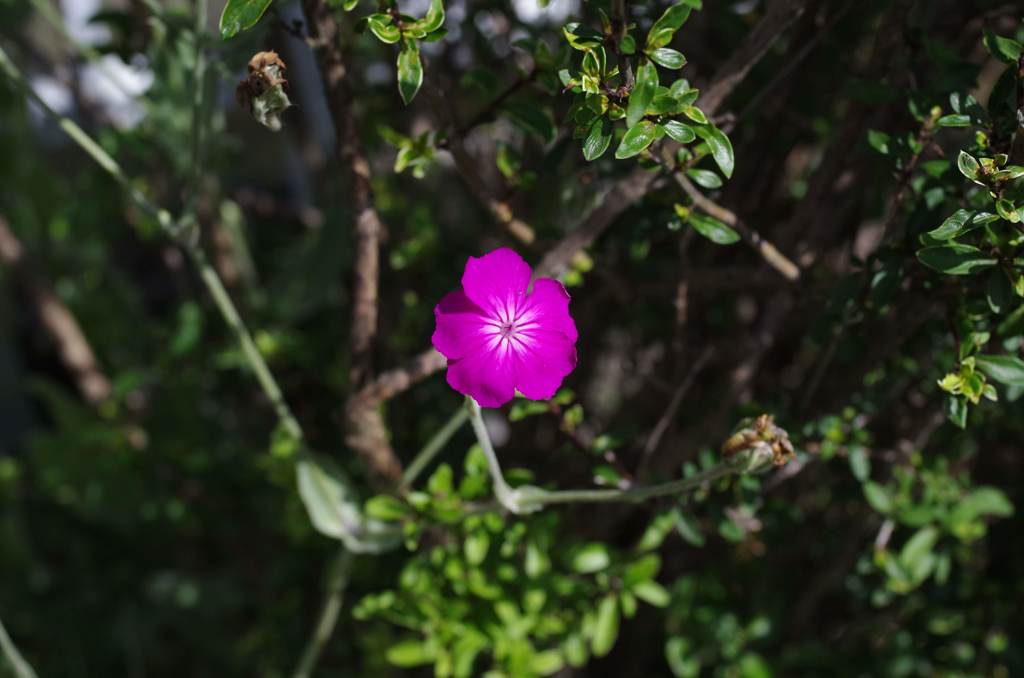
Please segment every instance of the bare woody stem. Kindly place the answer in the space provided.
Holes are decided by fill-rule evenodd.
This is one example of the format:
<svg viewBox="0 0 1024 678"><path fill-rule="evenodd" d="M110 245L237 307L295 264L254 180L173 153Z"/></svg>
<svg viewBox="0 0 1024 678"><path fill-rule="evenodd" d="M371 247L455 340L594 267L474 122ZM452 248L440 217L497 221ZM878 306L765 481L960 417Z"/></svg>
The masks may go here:
<svg viewBox="0 0 1024 678"><path fill-rule="evenodd" d="M100 407L111 395L111 383L99 364L87 338L73 314L54 292L51 285L36 273L20 242L10 229L4 217L0 214L0 263L10 267L27 297L32 301L41 323L53 338L62 362L74 380L83 399L94 407Z"/></svg>
<svg viewBox="0 0 1024 678"><path fill-rule="evenodd" d="M325 94L336 135L336 154L341 166L350 173L352 202L355 215L355 236L351 326L349 346L349 397L345 406L346 441L360 456L368 468L371 480L380 489L390 489L401 482L402 467L388 440L385 423L378 402L364 397L360 392L373 381L372 348L377 329L379 284L379 243L385 227L376 209L370 182L370 168L360 138L348 68L340 45L338 25L333 10L322 0L306 0L303 4L312 46L318 61Z"/></svg>
<svg viewBox="0 0 1024 678"><path fill-rule="evenodd" d="M29 87L20 71L0 46L0 69L31 98L101 167L125 189L132 202L142 211L156 220L164 232L181 243L195 265L218 310L234 334L245 358L274 409L280 423L287 433L296 439L303 439L302 429L284 399L281 389L264 360L219 277L207 260L205 254L187 231L182 221L173 219L169 212L159 207L134 186L117 162L73 121L56 113Z"/></svg>
<svg viewBox="0 0 1024 678"><path fill-rule="evenodd" d="M423 90L434 110L440 126L449 130L448 147L460 176L474 198L486 209L493 219L511 235L525 245L531 245L536 237L533 228L515 215L507 202L494 196L483 180L483 176L476 162L466 148L463 134L459 132L441 87L436 80L432 79Z"/></svg>
<svg viewBox="0 0 1024 678"><path fill-rule="evenodd" d="M756 250L765 261L788 280L795 283L800 277L800 268L776 248L773 244L744 222L733 212L719 205L706 197L680 172L674 172L674 179L694 202L699 209L735 229L746 243Z"/></svg>
<svg viewBox="0 0 1024 678"><path fill-rule="evenodd" d="M639 167L616 181L557 243L542 256L534 275L539 277L558 276L563 274L577 255L596 241L622 214L646 195L657 182L659 175ZM792 26L807 4L806 0L775 0L764 16L723 66L717 70L700 101L701 109L709 116L714 115L722 103L761 59L777 38ZM445 360L431 348L427 348L404 365L388 370L364 389L367 395L373 394L377 400L387 400L445 367Z"/></svg>

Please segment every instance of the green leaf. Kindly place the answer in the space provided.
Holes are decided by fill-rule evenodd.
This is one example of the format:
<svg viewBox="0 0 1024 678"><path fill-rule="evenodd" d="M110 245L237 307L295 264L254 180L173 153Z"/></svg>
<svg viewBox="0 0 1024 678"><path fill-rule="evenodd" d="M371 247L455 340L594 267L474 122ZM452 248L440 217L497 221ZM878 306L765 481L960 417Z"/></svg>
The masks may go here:
<svg viewBox="0 0 1024 678"><path fill-rule="evenodd" d="M397 43L401 38L401 30L392 22L392 18L388 15L379 13L370 15L366 19L366 24L377 38L383 42L389 44Z"/></svg>
<svg viewBox="0 0 1024 678"><path fill-rule="evenodd" d="M964 209L959 209L950 216L946 218L939 227L929 232L928 235L933 238L939 240L947 240L956 237L970 220L974 213L972 211Z"/></svg>
<svg viewBox="0 0 1024 678"><path fill-rule="evenodd" d="M986 288L986 300L993 313L1002 314L1008 310L1013 300L1014 296L1012 285L1005 272L999 269L994 269L989 276Z"/></svg>
<svg viewBox="0 0 1024 678"><path fill-rule="evenodd" d="M1008 64L1015 65L1020 57L1022 52L1022 44L1012 39L997 36L989 30L985 28L983 41L985 46L993 57Z"/></svg>
<svg viewBox="0 0 1024 678"><path fill-rule="evenodd" d="M490 535L485 529L477 529L465 537L463 547L465 557L468 564L475 566L481 564L485 559L490 547Z"/></svg>
<svg viewBox="0 0 1024 678"><path fill-rule="evenodd" d="M545 143L550 142L554 137L556 130L553 120L547 111L536 103L526 100L515 100L505 104L503 108L504 113L509 117L514 124L527 133L535 135Z"/></svg>
<svg viewBox="0 0 1024 678"><path fill-rule="evenodd" d="M557 673L563 668L564 660L561 653L556 650L547 650L533 655L530 661L530 665L531 675L548 676Z"/></svg>
<svg viewBox="0 0 1024 678"><path fill-rule="evenodd" d="M362 514L350 482L338 466L330 460L307 454L296 464L296 474L299 493L314 528L326 536L339 539L353 552L376 553L391 549L400 542L401 532L392 525L366 520Z"/></svg>
<svg viewBox="0 0 1024 678"><path fill-rule="evenodd" d="M683 107L683 113L691 120L699 124L703 125L708 123L708 120L705 114L696 106L688 105Z"/></svg>
<svg viewBox="0 0 1024 678"><path fill-rule="evenodd" d="M418 44L413 40L405 40L399 53L397 62L398 74L398 88L404 103L408 105L416 95L423 81L423 70L420 58Z"/></svg>
<svg viewBox="0 0 1024 678"><path fill-rule="evenodd" d="M712 171L695 168L686 170L686 174L697 184L705 188L712 189L716 189L721 187L723 183L720 177Z"/></svg>
<svg viewBox="0 0 1024 678"><path fill-rule="evenodd" d="M408 506L395 497L386 495L381 495L373 497L367 501L365 509L366 515L375 518L386 521L395 521L400 520L408 514Z"/></svg>
<svg viewBox="0 0 1024 678"><path fill-rule="evenodd" d="M1005 385L1018 386L1024 386L1024 360L1014 356L1004 355L976 355L975 360L976 366L992 379Z"/></svg>
<svg viewBox="0 0 1024 678"><path fill-rule="evenodd" d="M692 3L684 1L675 4L666 9L662 15L652 26L647 35L646 48L650 50L664 47L670 43L675 33L685 22L691 13Z"/></svg>
<svg viewBox="0 0 1024 678"><path fill-rule="evenodd" d="M848 461L852 472L856 479L861 482L867 481L870 475L871 465L870 459L864 447L858 445L850 448L848 456Z"/></svg>
<svg viewBox="0 0 1024 678"><path fill-rule="evenodd" d="M572 567L576 572L588 574L598 572L607 568L610 564L610 557L606 548L603 544L597 543L593 543L580 548L574 556L572 560Z"/></svg>
<svg viewBox="0 0 1024 678"><path fill-rule="evenodd" d="M654 96L658 86L658 76L656 67L651 63L645 63L638 68L635 83L628 100L626 114L626 123L628 128L634 128L643 117Z"/></svg>
<svg viewBox="0 0 1024 678"><path fill-rule="evenodd" d="M640 153L645 149L654 141L656 133L656 126L650 121L644 120L629 129L623 137L615 153L616 159L623 159L635 156Z"/></svg>
<svg viewBox="0 0 1024 678"><path fill-rule="evenodd" d="M889 514L894 508L892 500L887 490L877 483L871 481L863 484L862 488L866 499L875 511L882 514Z"/></svg>
<svg viewBox="0 0 1024 678"><path fill-rule="evenodd" d="M686 638L676 636L668 639L665 645L665 658L673 675L677 678L693 678L699 675L701 667L701 660L695 656L689 656L690 644Z"/></svg>
<svg viewBox="0 0 1024 678"><path fill-rule="evenodd" d="M228 0L222 12L219 23L220 34L222 39L232 38L240 32L252 28L260 19L271 4L272 0Z"/></svg>
<svg viewBox="0 0 1024 678"><path fill-rule="evenodd" d="M591 648L594 655L598 657L606 655L613 647L618 634L619 626L619 608L615 594L607 594L601 601L598 607L595 625L591 642Z"/></svg>
<svg viewBox="0 0 1024 678"><path fill-rule="evenodd" d="M934 527L928 526L920 529L910 538L901 550L899 557L899 562L902 568L910 574L913 581L919 582L924 580L930 572L934 564L934 558L933 549L939 538L939 531Z"/></svg>
<svg viewBox="0 0 1024 678"><path fill-rule="evenodd" d="M953 114L940 117L935 123L940 127L966 127L970 125L970 118L968 115L960 114Z"/></svg>
<svg viewBox="0 0 1024 678"><path fill-rule="evenodd" d="M609 146L612 138L612 126L602 118L598 117L592 123L588 134L583 144L583 152L584 158L588 161L592 161L600 157L605 153Z"/></svg>
<svg viewBox="0 0 1024 678"><path fill-rule="evenodd" d="M967 400L964 396L958 395L951 395L947 398L946 405L946 414L948 419L956 426L962 430L966 428L968 411Z"/></svg>
<svg viewBox="0 0 1024 678"><path fill-rule="evenodd" d="M979 269L990 267L996 264L997 260L986 255L977 247L952 242L947 244L927 247L918 251L917 256L920 262L929 267L949 275L968 275Z"/></svg>
<svg viewBox="0 0 1024 678"><path fill-rule="evenodd" d="M603 44L604 40L604 35L592 27L573 22L563 27L563 33L572 48L582 51L587 51Z"/></svg>
<svg viewBox="0 0 1024 678"><path fill-rule="evenodd" d="M679 143L684 144L692 142L696 137L694 130L690 126L675 120L668 120L662 124L668 136Z"/></svg>
<svg viewBox="0 0 1024 678"><path fill-rule="evenodd" d="M966 496L960 499L953 511L955 521L968 521L985 516L1008 517L1014 514L1014 507L1003 491L994 487L984 486L975 489Z"/></svg>
<svg viewBox="0 0 1024 678"><path fill-rule="evenodd" d="M961 150L958 155L957 164L960 171L964 176L972 180L976 180L980 169L980 165L976 159L965 151Z"/></svg>
<svg viewBox="0 0 1024 678"><path fill-rule="evenodd" d="M872 129L868 131L868 142L871 147L883 155L889 155L889 145L891 138L887 133Z"/></svg>
<svg viewBox="0 0 1024 678"><path fill-rule="evenodd" d="M674 516L676 529L680 536L691 545L699 547L704 545L705 539L700 529L699 521L690 518L681 511L675 511Z"/></svg>
<svg viewBox="0 0 1024 678"><path fill-rule="evenodd" d="M670 594L665 588L653 580L649 580L641 583L632 588L632 593L638 598L655 607L663 608L667 606L670 601Z"/></svg>
<svg viewBox="0 0 1024 678"><path fill-rule="evenodd" d="M399 667L413 667L432 663L436 656L436 650L422 641L416 640L406 640L390 647L386 653L387 662Z"/></svg>
<svg viewBox="0 0 1024 678"><path fill-rule="evenodd" d="M688 222L693 226L696 231L706 238L719 245L730 245L739 241L740 237L738 233L727 225L716 219L706 215L695 213L691 213L688 218Z"/></svg>
<svg viewBox="0 0 1024 678"><path fill-rule="evenodd" d="M656 554L651 553L641 558L627 566L623 572L622 577L623 587L630 588L640 583L653 579L660 569L660 557Z"/></svg>
<svg viewBox="0 0 1024 678"><path fill-rule="evenodd" d="M686 63L686 59L684 55L676 50L663 47L651 50L648 54L651 60L657 64L669 69L676 70L682 68Z"/></svg>
<svg viewBox="0 0 1024 678"><path fill-rule="evenodd" d="M578 668L584 666L589 658L587 648L583 638L577 631L569 635L563 643L562 648L567 662L572 666Z"/></svg>
<svg viewBox="0 0 1024 678"><path fill-rule="evenodd" d="M431 33L441 28L445 19L445 13L443 0L431 0L430 6L423 20L419 23L419 27L428 33Z"/></svg>
<svg viewBox="0 0 1024 678"><path fill-rule="evenodd" d="M711 150L712 156L726 178L730 178L733 172L735 159L732 146L730 141L726 135L714 125L709 124L700 126L695 129L697 135L707 143Z"/></svg>

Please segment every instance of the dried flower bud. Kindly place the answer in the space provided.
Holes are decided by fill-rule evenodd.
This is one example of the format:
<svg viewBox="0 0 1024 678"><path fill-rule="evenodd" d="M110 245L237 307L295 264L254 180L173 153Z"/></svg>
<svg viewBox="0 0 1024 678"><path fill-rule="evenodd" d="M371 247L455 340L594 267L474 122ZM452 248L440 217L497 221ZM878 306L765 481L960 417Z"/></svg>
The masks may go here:
<svg viewBox="0 0 1024 678"><path fill-rule="evenodd" d="M277 53L272 51L256 53L249 62L247 78L239 83L236 89L236 99L241 107L245 108L263 125L274 132L281 129L281 114L292 105L285 91L287 80L283 77L286 66Z"/></svg>
<svg viewBox="0 0 1024 678"><path fill-rule="evenodd" d="M744 466L744 472L756 472L767 470L769 464L780 467L795 457L795 453L786 431L775 424L772 415L762 414L756 418L743 420L732 435L723 445L721 450L725 459L736 462Z"/></svg>

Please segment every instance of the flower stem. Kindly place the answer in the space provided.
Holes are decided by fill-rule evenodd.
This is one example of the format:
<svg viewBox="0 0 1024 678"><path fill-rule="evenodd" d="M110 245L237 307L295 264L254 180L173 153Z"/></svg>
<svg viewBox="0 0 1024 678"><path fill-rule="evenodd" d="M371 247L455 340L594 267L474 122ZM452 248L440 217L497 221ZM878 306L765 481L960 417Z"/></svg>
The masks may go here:
<svg viewBox="0 0 1024 678"><path fill-rule="evenodd" d="M326 587L326 596L315 629L306 646L291 678L309 678L336 626L343 600L344 593L349 580L354 554L343 546L337 557L330 565L330 574Z"/></svg>
<svg viewBox="0 0 1024 678"><path fill-rule="evenodd" d="M467 397L467 408L473 429L482 450L487 460L495 490L495 495L501 505L513 513L518 514L523 512L517 501L516 494L508 484L504 477L485 424L482 418L481 408L472 397Z"/></svg>
<svg viewBox="0 0 1024 678"><path fill-rule="evenodd" d="M0 649L10 666L14 675L18 678L37 678L37 674L23 657L20 653L7 632L1 620L0 621Z"/></svg>
<svg viewBox="0 0 1024 678"><path fill-rule="evenodd" d="M470 414L466 407L459 407L451 417L434 435L426 444L407 467L403 475L403 485L410 487L418 476L431 462L447 443L469 418Z"/></svg>
<svg viewBox="0 0 1024 678"><path fill-rule="evenodd" d="M547 491L536 496L528 495L519 503L527 505L541 505L575 503L595 503L638 502L657 497L681 494L692 491L711 481L739 472L735 466L727 462L722 462L717 465L687 478L650 486L625 489L608 489Z"/></svg>
<svg viewBox="0 0 1024 678"><path fill-rule="evenodd" d="M523 514L537 511L551 504L637 502L653 498L691 492L710 482L729 475L756 472L771 463L772 451L765 447L753 448L722 460L717 465L686 478L649 486L634 487L626 489L590 489L549 491L533 486L511 488L504 477L482 418L479 406L471 397L466 400L472 425L488 463L495 489L495 496L501 505L514 514Z"/></svg>
<svg viewBox="0 0 1024 678"><path fill-rule="evenodd" d="M235 336L263 391L272 404L280 422L287 433L297 440L303 439L302 429L284 399L280 388L259 351L218 275L195 240L186 235L183 220L174 220L168 211L159 207L134 186L115 159L110 155L73 121L58 114L44 102L28 84L20 71L4 50L0 46L0 69L31 98L101 167L125 189L133 203L141 210L154 218L168 235L182 244L195 265L216 306Z"/></svg>

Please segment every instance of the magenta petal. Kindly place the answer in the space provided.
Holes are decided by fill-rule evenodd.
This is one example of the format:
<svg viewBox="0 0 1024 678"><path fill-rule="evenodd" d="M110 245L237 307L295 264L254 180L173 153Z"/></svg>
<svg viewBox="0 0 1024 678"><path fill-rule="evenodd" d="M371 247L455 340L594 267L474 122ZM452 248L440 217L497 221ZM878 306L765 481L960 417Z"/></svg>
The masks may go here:
<svg viewBox="0 0 1024 678"><path fill-rule="evenodd" d="M514 359L511 354L501 351L480 350L460 359L448 361L447 382L454 389L462 394L471 396L481 407L496 408L513 399L515 390L514 381Z"/></svg>
<svg viewBox="0 0 1024 678"><path fill-rule="evenodd" d="M460 289L446 295L434 309L436 328L431 338L433 346L448 359L457 359L474 352L483 351L488 337L484 334L486 318L482 309L471 301Z"/></svg>
<svg viewBox="0 0 1024 678"><path fill-rule="evenodd" d="M528 264L513 250L506 248L499 248L479 258L470 257L467 262L461 282L466 295L479 306L489 312L497 308L505 308L510 304L514 305L524 296L529 285L531 270Z"/></svg>
<svg viewBox="0 0 1024 678"><path fill-rule="evenodd" d="M570 296L561 282L547 278L542 278L535 281L532 291L525 301L525 309L528 316L532 313L535 320L542 329L562 331L573 344L579 336L574 322L569 312L569 306Z"/></svg>
<svg viewBox="0 0 1024 678"><path fill-rule="evenodd" d="M573 342L562 331L540 329L531 333L529 343L516 353L515 387L527 398L534 400L546 400L552 398L564 379L576 366L576 351Z"/></svg>

